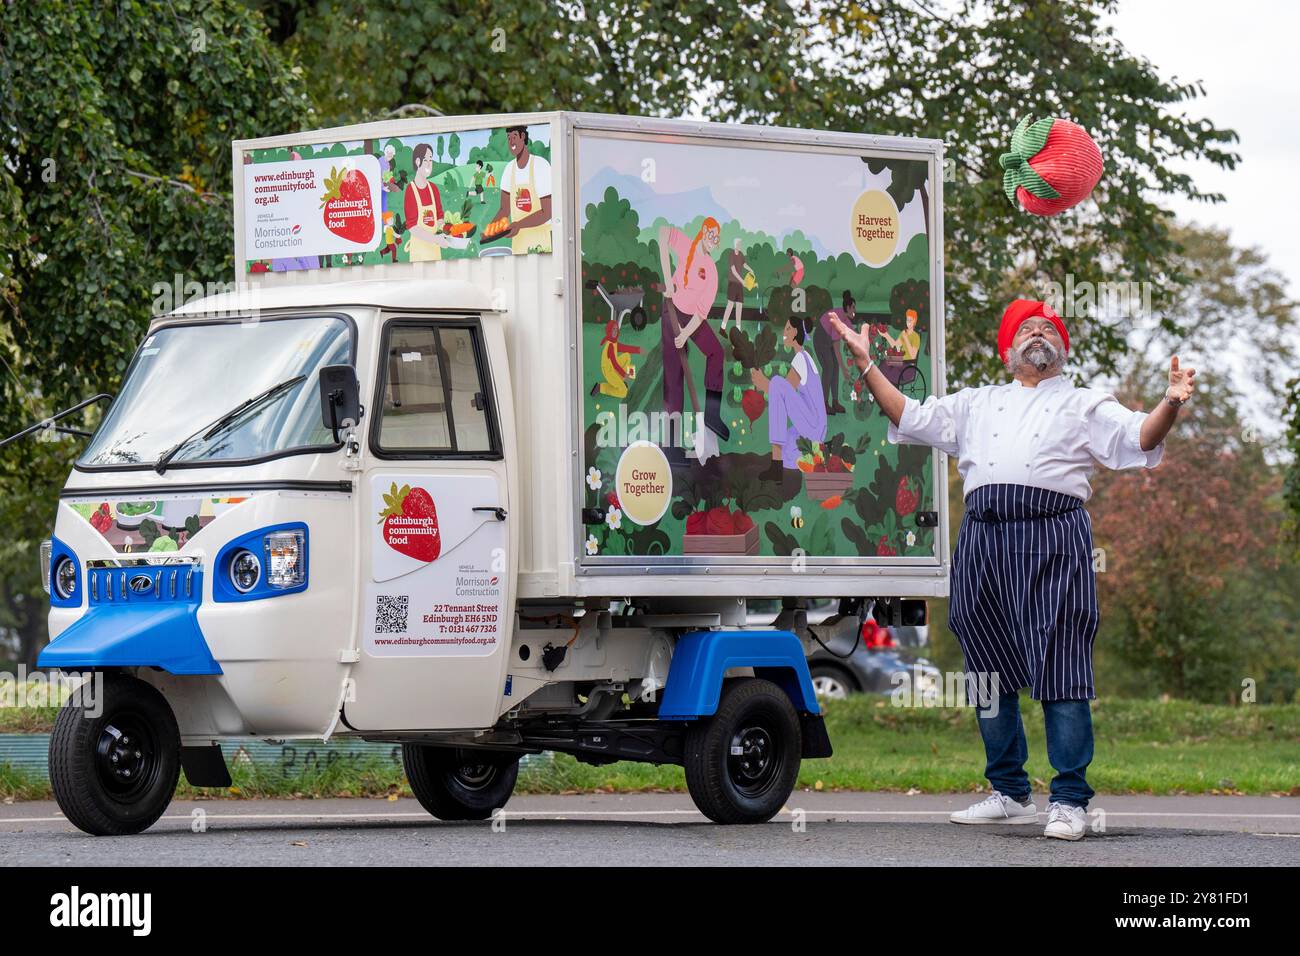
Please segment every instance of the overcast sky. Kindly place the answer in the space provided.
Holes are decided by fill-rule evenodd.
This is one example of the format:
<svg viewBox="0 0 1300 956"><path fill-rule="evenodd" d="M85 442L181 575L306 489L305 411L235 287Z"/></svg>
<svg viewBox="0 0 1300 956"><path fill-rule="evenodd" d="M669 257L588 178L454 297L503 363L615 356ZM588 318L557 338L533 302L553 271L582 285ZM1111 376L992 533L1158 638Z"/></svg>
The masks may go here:
<svg viewBox="0 0 1300 956"><path fill-rule="evenodd" d="M1171 206L1179 217L1230 229L1235 245L1257 245L1289 280L1291 297L1300 296L1300 244L1295 233L1300 210L1300 97L1300 5L1287 0L1233 0L1229 3L1206 0L1127 0L1113 19L1118 38L1135 54L1149 58L1164 78L1203 82L1206 95L1183 105L1189 116L1207 118L1217 126L1234 129L1241 139L1234 149L1243 159L1234 171L1223 171L1208 163L1185 164L1204 190L1222 193L1227 201L1214 205L1160 199Z"/></svg>

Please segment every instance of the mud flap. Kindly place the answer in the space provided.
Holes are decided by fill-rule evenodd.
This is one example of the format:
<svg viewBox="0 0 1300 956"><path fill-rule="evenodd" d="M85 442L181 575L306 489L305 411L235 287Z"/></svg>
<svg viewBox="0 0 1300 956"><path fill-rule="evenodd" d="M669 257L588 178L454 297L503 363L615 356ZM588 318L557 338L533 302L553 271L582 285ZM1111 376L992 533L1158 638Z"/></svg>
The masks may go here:
<svg viewBox="0 0 1300 956"><path fill-rule="evenodd" d="M181 746L180 751L181 766L186 779L194 787L230 787L233 782L219 744L213 744L208 746Z"/></svg>
<svg viewBox="0 0 1300 956"><path fill-rule="evenodd" d="M801 758L826 758L832 756L832 747L822 714L812 714L805 712L799 712L802 742Z"/></svg>

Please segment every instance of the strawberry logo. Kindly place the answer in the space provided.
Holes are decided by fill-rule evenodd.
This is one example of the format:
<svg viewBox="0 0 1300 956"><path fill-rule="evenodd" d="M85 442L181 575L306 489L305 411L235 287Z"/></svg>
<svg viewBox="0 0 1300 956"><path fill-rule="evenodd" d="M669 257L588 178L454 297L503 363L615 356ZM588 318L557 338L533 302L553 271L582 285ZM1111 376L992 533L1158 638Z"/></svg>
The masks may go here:
<svg viewBox="0 0 1300 956"><path fill-rule="evenodd" d="M383 538L386 544L398 552L422 562L432 562L440 556L441 542L434 502L426 489L404 485L399 487L393 482L389 492L382 495L386 506L379 514Z"/></svg>
<svg viewBox="0 0 1300 956"><path fill-rule="evenodd" d="M346 169L342 172L331 166L331 172L325 181L326 191L322 198L321 205L325 227L332 233L349 241L364 244L372 243L375 235L375 217L368 178L358 169Z"/></svg>

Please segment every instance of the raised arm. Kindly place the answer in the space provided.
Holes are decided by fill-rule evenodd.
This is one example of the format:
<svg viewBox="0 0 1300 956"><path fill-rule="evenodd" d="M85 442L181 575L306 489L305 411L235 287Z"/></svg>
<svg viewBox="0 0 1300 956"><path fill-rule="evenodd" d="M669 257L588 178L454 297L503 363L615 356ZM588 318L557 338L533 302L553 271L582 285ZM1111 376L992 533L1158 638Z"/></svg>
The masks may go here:
<svg viewBox="0 0 1300 956"><path fill-rule="evenodd" d="M1151 451L1164 440L1177 418L1179 406L1190 399L1194 390L1193 378L1195 374L1195 369L1180 367L1178 356L1172 356L1169 372L1169 384L1165 397L1147 416L1140 429L1140 446L1143 451Z"/></svg>

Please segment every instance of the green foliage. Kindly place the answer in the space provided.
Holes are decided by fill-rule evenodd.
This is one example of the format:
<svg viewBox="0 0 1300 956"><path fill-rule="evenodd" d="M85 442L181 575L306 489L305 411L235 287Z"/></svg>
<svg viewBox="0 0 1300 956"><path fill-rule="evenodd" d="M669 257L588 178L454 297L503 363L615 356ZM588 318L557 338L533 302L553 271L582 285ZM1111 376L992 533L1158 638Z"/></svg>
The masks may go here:
<svg viewBox="0 0 1300 956"><path fill-rule="evenodd" d="M110 9L89 0L53 0L41 3L0 3L0 127L4 132L4 161L0 166L0 355L7 367L0 382L1 417L15 429L98 391L115 391L154 306L156 283L227 281L231 274L230 140L310 126L310 109L291 59L271 45L260 15L233 0L176 0L164 9L136 0L121 0ZM50 533L55 496L81 443L27 441L6 446L0 458L9 539L27 543L15 572L27 583L26 600L40 602L34 543ZM33 658L35 643L22 637L21 657ZM91 412L77 424L94 426L98 412Z"/></svg>
<svg viewBox="0 0 1300 956"><path fill-rule="evenodd" d="M603 263L643 263L652 268L655 262L648 256L638 237L638 216L628 200L620 198L613 187L608 187L600 203L588 204L582 229L582 243L584 249L599 250L599 260Z"/></svg>

